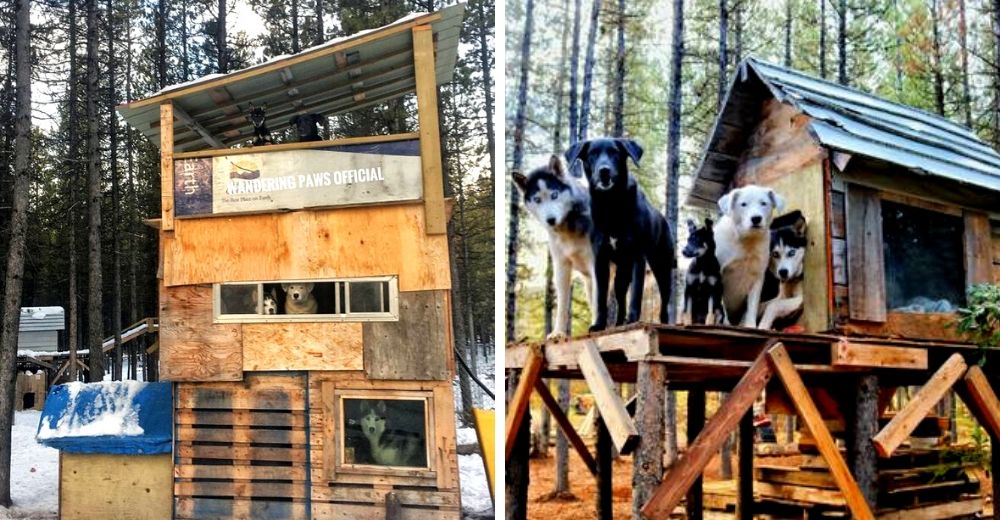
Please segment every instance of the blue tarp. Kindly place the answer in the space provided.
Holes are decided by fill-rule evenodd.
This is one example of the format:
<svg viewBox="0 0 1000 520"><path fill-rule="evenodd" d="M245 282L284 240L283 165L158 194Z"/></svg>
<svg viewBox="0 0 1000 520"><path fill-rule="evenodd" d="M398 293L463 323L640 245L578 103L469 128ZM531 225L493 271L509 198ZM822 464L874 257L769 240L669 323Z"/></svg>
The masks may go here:
<svg viewBox="0 0 1000 520"><path fill-rule="evenodd" d="M74 453L153 454L170 452L172 440L172 396L170 383L145 383L133 381L85 383L76 382L53 386L47 397L36 436L40 444Z"/></svg>

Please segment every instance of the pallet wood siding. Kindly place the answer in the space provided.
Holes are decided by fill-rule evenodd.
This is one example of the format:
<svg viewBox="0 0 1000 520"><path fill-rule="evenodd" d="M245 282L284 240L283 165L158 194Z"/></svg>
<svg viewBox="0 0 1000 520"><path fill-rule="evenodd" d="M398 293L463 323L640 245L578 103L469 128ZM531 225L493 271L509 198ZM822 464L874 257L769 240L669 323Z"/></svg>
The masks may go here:
<svg viewBox="0 0 1000 520"><path fill-rule="evenodd" d="M847 249L846 212L845 207L846 195L842 187L835 186L831 188L830 204L831 226L831 257L833 276L833 326L839 327L847 323L850 315L849 304L849 293L847 273Z"/></svg>
<svg viewBox="0 0 1000 520"><path fill-rule="evenodd" d="M208 285L197 285L177 287L164 287L160 285L160 378L165 381L239 381L243 375L243 360L242 331L239 324L212 324L212 288Z"/></svg>
<svg viewBox="0 0 1000 520"><path fill-rule="evenodd" d="M452 371L446 363L429 361L452 358L452 348L448 331L450 331L447 291L399 292L399 321L367 322L362 324L364 352L364 371L371 380L450 380Z"/></svg>
<svg viewBox="0 0 1000 520"><path fill-rule="evenodd" d="M167 287L208 283L399 275L399 291L446 290L451 288L450 272L446 267L449 261L447 239L444 235L426 235L423 205L419 203L402 203L395 205L356 207L197 219L176 220L173 240L165 241L164 282Z"/></svg>
<svg viewBox="0 0 1000 520"><path fill-rule="evenodd" d="M460 504L452 387L450 381L427 382L415 381L374 381L366 379L364 372L309 372L309 397L311 497L312 519L343 519L386 520L386 499L391 492L400 503L401 518L419 520L459 520ZM426 392L433 395L433 407L430 411L435 452L431 454L432 471L415 470L409 475L386 471L361 472L357 470L338 472L328 466L333 465L338 444L334 438L333 403L328 402L334 391L342 390L372 391L389 395L401 392Z"/></svg>
<svg viewBox="0 0 1000 520"><path fill-rule="evenodd" d="M301 370L359 370L363 368L362 323L352 322L326 322L322 323L276 323L242 324L243 369L248 371Z"/></svg>
<svg viewBox="0 0 1000 520"><path fill-rule="evenodd" d="M988 214L970 211L965 211L963 215L964 225L963 244L964 250L964 261L966 273L966 284L970 285L989 282L992 280L993 252L991 237L991 228Z"/></svg>
<svg viewBox="0 0 1000 520"><path fill-rule="evenodd" d="M308 429L306 376L302 374L248 374L242 383L182 383L177 385L175 401L175 443L174 490L176 519L221 518L308 519Z"/></svg>
<svg viewBox="0 0 1000 520"><path fill-rule="evenodd" d="M886 321L886 307L885 276L881 211L881 203L877 191L858 185L850 184L847 189L845 203L845 211L847 230L847 259L848 281L851 291L849 303L849 315L851 319L881 323Z"/></svg>
<svg viewBox="0 0 1000 520"><path fill-rule="evenodd" d="M172 462L170 454L152 455L81 454L61 451L60 456L59 486L57 490L60 504L59 517L64 520L118 519L141 520L160 520L172 517Z"/></svg>
<svg viewBox="0 0 1000 520"><path fill-rule="evenodd" d="M1000 222L996 221L991 221L991 235L992 257L992 279L993 283L1000 284Z"/></svg>

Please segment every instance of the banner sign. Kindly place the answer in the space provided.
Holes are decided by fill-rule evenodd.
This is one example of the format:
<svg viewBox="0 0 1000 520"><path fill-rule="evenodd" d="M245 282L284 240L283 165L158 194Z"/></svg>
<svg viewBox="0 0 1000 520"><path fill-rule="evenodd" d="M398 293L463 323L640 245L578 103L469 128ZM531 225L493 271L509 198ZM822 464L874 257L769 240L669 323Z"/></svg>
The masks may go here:
<svg viewBox="0 0 1000 520"><path fill-rule="evenodd" d="M422 197L422 175L418 139L383 143L356 145L341 145L322 148L279 151L176 160L174 164L174 204L176 217L186 217L265 212L399 201L418 200Z"/></svg>

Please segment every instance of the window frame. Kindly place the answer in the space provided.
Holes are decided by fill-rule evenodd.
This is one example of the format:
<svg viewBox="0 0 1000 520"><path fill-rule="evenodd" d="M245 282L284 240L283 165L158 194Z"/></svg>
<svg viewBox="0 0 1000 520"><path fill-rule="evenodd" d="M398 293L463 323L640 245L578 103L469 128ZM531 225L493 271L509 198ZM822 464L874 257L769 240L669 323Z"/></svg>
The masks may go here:
<svg viewBox="0 0 1000 520"><path fill-rule="evenodd" d="M219 324L230 323L290 323L343 322L383 322L399 321L399 284L397 275L387 275L385 276L348 277L313 279L285 279L281 280L226 282L212 284L213 316L213 323ZM290 284L293 283L344 283L344 314L286 314L266 315L262 314L263 296L263 284ZM360 312L352 313L348 310L350 303L350 284L365 282L388 282L388 312ZM221 294L223 286L235 286L238 285L257 285L257 314L221 314ZM340 304L340 290L335 290L335 306Z"/></svg>

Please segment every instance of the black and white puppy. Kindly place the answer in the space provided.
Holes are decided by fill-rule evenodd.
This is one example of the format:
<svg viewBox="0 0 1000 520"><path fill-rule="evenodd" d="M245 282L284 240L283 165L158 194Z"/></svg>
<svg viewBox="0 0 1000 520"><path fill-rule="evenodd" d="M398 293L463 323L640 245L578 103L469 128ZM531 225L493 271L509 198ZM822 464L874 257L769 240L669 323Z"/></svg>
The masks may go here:
<svg viewBox="0 0 1000 520"><path fill-rule="evenodd" d="M248 117L254 128L254 136L253 145L256 146L269 144L273 144L273 140L266 124L266 104L262 106L255 106L252 102L249 103L250 109Z"/></svg>
<svg viewBox="0 0 1000 520"><path fill-rule="evenodd" d="M803 307L803 287L804 261L808 243L806 234L807 222L801 211L797 210L775 218L771 224L770 241L771 254L765 286L763 291L765 300L761 308L761 315L758 325L760 329L782 329L793 324L801 314Z"/></svg>
<svg viewBox="0 0 1000 520"><path fill-rule="evenodd" d="M684 306L682 315L684 324L721 324L725 321L722 301L723 291L720 265L717 259L712 220L706 217L703 227L699 228L693 220L688 220L688 241L681 254L692 259L685 280Z"/></svg>
<svg viewBox="0 0 1000 520"><path fill-rule="evenodd" d="M302 114L294 116L290 120L290 125L296 129L296 133L300 142L321 141L318 125L324 121L323 115L315 114Z"/></svg>
<svg viewBox="0 0 1000 520"><path fill-rule="evenodd" d="M628 158L638 165L643 152L639 144L630 139L614 138L599 138L574 144L565 154L571 166L577 159L582 162L591 198L591 214L594 225L592 240L595 256L595 317L591 331L604 330L608 321L607 303L611 262L617 266L614 287L618 310L615 325L637 321L640 315L646 263L650 265L659 288L661 300L660 321L666 323L672 280L672 270L676 265L672 234L664 217L647 200L634 177L628 172ZM630 284L632 290L626 316L626 297Z"/></svg>

